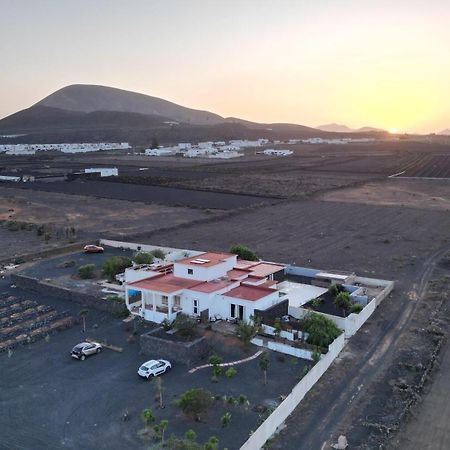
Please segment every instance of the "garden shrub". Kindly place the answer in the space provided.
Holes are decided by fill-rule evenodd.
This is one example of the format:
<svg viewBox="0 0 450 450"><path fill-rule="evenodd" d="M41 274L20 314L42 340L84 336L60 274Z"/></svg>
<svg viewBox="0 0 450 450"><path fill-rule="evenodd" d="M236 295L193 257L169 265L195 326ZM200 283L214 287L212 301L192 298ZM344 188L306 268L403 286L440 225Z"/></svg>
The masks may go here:
<svg viewBox="0 0 450 450"><path fill-rule="evenodd" d="M93 264L87 264L79 267L78 272L79 277L82 279L91 279L95 277L95 265Z"/></svg>

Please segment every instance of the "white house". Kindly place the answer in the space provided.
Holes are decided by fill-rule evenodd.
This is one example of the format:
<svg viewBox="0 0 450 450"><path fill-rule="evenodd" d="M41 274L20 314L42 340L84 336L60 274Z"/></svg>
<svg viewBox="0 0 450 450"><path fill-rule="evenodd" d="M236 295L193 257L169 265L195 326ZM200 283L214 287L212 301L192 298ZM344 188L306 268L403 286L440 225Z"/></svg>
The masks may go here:
<svg viewBox="0 0 450 450"><path fill-rule="evenodd" d="M284 273L285 265L263 262L254 262L238 260L235 254L207 252L176 261L172 264L162 264L128 269L125 273L125 282L126 304L131 313L157 323L167 320L171 321L181 312L193 316L203 316L210 319L234 319L247 320L258 310L265 310L277 304L285 299L276 287L276 274Z"/></svg>
<svg viewBox="0 0 450 450"><path fill-rule="evenodd" d="M96 173L100 174L100 177L118 176L118 168L86 168L85 170L84 168L84 173Z"/></svg>

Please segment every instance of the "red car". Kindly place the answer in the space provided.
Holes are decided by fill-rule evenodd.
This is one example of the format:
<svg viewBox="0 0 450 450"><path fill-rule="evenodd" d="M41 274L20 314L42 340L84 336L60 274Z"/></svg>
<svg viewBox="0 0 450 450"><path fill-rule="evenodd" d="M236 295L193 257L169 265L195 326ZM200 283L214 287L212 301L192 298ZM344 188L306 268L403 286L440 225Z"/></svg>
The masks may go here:
<svg viewBox="0 0 450 450"><path fill-rule="evenodd" d="M83 250L84 250L85 253L100 253L104 252L104 248L100 246L94 245L86 245Z"/></svg>

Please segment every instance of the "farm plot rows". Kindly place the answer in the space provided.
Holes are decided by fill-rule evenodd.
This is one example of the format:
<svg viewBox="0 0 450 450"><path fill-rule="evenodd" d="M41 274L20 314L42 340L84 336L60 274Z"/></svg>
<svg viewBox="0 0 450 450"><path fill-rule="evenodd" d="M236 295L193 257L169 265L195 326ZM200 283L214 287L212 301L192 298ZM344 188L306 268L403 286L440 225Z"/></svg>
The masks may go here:
<svg viewBox="0 0 450 450"><path fill-rule="evenodd" d="M446 211L431 211L424 215L420 209L331 202L308 201L281 204L243 213L238 216L225 218L200 225L186 227L182 235L171 231L156 233L149 237L147 241L159 245L169 245L187 248L226 250L233 243L244 243L254 249L265 259L325 269L353 270L359 273L375 274L391 280L394 275L398 275L423 254L441 245L444 239L448 238L448 229L450 229L450 217ZM141 236L140 240L145 242L145 236Z"/></svg>
<svg viewBox="0 0 450 450"><path fill-rule="evenodd" d="M446 154L441 154L439 155L421 155L412 161L403 170L405 171L399 176L404 177L433 178L450 178L450 155Z"/></svg>
<svg viewBox="0 0 450 450"><path fill-rule="evenodd" d="M162 204L226 210L249 206L265 202L273 202L275 199L254 196L220 193L207 192L156 186L150 186L121 183L93 181L76 181L72 182L64 182L42 183L38 182L20 185L21 188L51 192L59 192L64 194L81 195L118 200L124 200L136 202Z"/></svg>

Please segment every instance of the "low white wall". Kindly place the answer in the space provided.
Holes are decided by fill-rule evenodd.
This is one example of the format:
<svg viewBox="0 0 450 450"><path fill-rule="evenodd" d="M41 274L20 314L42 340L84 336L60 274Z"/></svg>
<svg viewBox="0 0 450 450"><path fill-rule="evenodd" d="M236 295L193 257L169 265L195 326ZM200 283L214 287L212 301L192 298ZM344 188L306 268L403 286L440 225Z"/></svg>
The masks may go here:
<svg viewBox="0 0 450 450"><path fill-rule="evenodd" d="M394 282L392 281L371 279L367 278L357 278L357 281L367 286L377 287L384 286L384 289L365 306L358 314L353 313L344 318L337 316L327 314L316 311L316 313L323 315L331 320L341 329L345 330L345 337L349 338L355 334L373 313L380 303L387 297L394 287ZM295 308L296 318L302 318L310 311L300 307L299 308Z"/></svg>
<svg viewBox="0 0 450 450"><path fill-rule="evenodd" d="M190 254L187 256L196 256L202 254L203 252L193 250L189 250L166 247L135 243L103 239L100 239L100 245L107 246L115 248L123 248L131 250L138 251L138 246L141 251L150 252L153 250L160 249L166 253L166 260L171 261L172 262L185 257L185 253Z"/></svg>
<svg viewBox="0 0 450 450"><path fill-rule="evenodd" d="M269 340L265 341L261 338L254 337L251 341L252 343L261 347L267 348L274 351L292 356L312 361L313 360L312 351L305 349L293 347L290 345L277 342Z"/></svg>
<svg viewBox="0 0 450 450"><path fill-rule="evenodd" d="M345 339L342 333L329 347L328 353L322 357L318 363L313 366L311 370L307 373L293 389L291 393L286 398L276 409L260 426L249 438L239 450L252 450L261 449L267 440L275 433L277 429L288 417L298 405L308 392L321 377L329 367L334 360L338 355L344 346Z"/></svg>
<svg viewBox="0 0 450 450"><path fill-rule="evenodd" d="M297 333L293 333L295 332L281 330L280 333L280 337L283 338L290 340L288 341L293 341L296 339ZM271 335L276 335L276 329L273 327L266 325L267 324L262 324L262 329L264 333Z"/></svg>

